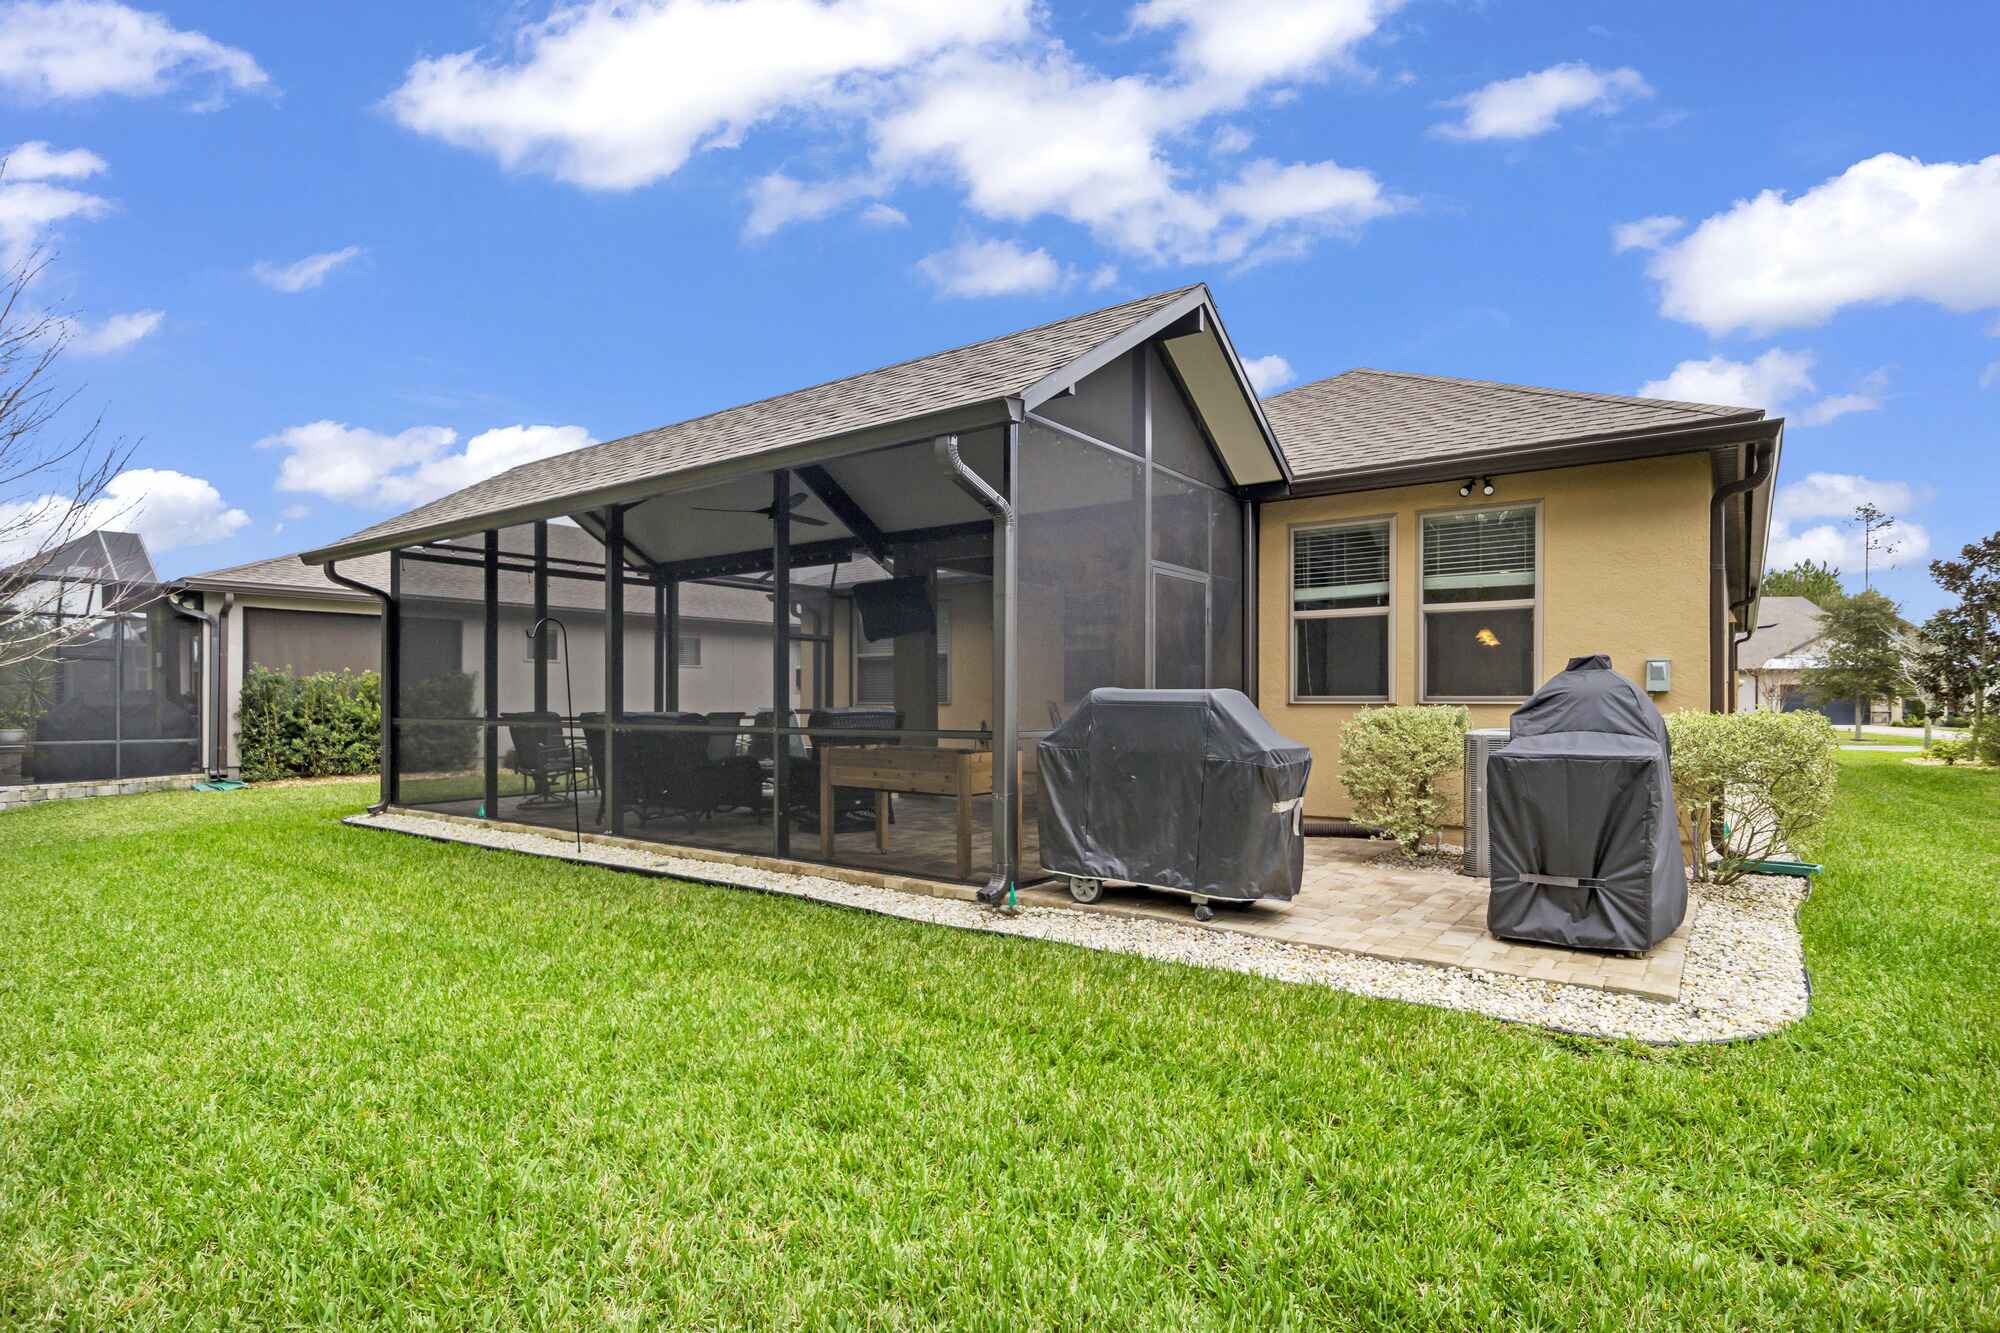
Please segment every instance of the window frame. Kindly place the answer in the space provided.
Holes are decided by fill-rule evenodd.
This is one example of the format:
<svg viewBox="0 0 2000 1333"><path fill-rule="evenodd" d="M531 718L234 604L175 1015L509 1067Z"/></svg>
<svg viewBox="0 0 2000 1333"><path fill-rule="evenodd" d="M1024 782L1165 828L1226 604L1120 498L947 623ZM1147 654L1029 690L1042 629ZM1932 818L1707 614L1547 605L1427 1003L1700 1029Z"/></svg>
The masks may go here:
<svg viewBox="0 0 2000 1333"><path fill-rule="evenodd" d="M1430 508L1417 511L1416 587L1418 703L1422 704L1481 705L1519 705L1529 700L1542 676L1544 628L1545 562L1545 516L1542 498L1497 502L1482 497L1480 502ZM1428 677L1428 625L1430 609L1424 599L1424 537L1428 518L1517 509L1530 509L1534 523L1534 595L1530 597L1471 602L1438 603L1437 609L1444 613L1465 611L1530 610L1532 618L1528 692L1516 695L1435 695L1430 692Z"/></svg>
<svg viewBox="0 0 2000 1333"><path fill-rule="evenodd" d="M1288 703L1298 705L1393 705L1396 699L1399 608L1401 599L1397 596L1399 549L1398 515L1392 512L1336 520L1294 523L1287 526L1286 563L1286 638ZM1387 527L1387 604L1382 607L1335 608L1302 612L1296 608L1296 541L1303 534L1376 527ZM1361 618L1378 617L1385 618L1385 692L1380 695L1303 695L1299 692L1297 626L1299 620Z"/></svg>
<svg viewBox="0 0 2000 1333"><path fill-rule="evenodd" d="M676 670L698 670L702 668L702 635L683 633L676 634L677 654Z"/></svg>
<svg viewBox="0 0 2000 1333"><path fill-rule="evenodd" d="M894 659L893 640L884 641L891 645L887 652L868 652L863 650L870 641L864 637L860 611L849 598L850 636L851 643L849 681L850 706L859 707L892 705L893 700L871 703L862 699L860 693L862 660L866 658ZM952 660L951 604L941 595L935 608L936 621L941 629L937 654L940 660L938 705L942 708L951 705L953 669Z"/></svg>

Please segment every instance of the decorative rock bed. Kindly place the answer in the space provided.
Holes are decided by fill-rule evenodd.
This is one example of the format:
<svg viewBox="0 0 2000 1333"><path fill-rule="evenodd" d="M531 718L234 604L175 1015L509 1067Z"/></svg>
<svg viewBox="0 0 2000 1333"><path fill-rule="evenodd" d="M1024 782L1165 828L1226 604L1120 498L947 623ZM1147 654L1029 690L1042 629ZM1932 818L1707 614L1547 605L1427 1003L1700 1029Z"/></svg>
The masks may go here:
<svg viewBox="0 0 2000 1333"><path fill-rule="evenodd" d="M1801 880L1755 876L1728 887L1696 886L1690 898L1693 920L1679 1001L1671 1004L1585 987L1416 963L1396 962L1239 934L1224 927L1173 923L1077 910L1036 907L1011 915L978 905L965 896L938 896L594 841L585 842L581 857L567 838L387 811L348 819L348 824L664 877L749 888L955 928L1050 941L1164 961L1249 973L1298 984L1316 984L1367 996L1448 1008L1583 1035L1671 1044L1733 1040L1767 1035L1805 1016L1810 995L1796 913L1806 894Z"/></svg>

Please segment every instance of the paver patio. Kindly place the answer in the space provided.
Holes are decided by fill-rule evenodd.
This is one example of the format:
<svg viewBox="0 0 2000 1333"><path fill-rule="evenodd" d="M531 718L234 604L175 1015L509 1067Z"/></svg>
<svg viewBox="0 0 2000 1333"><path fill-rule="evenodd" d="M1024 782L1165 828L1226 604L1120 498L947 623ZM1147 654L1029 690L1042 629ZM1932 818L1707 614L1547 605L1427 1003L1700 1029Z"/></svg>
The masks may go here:
<svg viewBox="0 0 2000 1333"><path fill-rule="evenodd" d="M1403 864L1388 843L1346 838L1308 838L1304 882L1300 895L1291 904L1259 903L1221 910L1208 926L1298 944L1338 949L1386 959L1465 968L1618 992L1669 1002L1678 1000L1689 929L1686 922L1646 957L1628 957L1501 941L1485 932L1488 883L1441 868ZM1135 887L1109 886L1098 904L1073 904L1063 883L1053 881L1023 891L1024 902L1192 922L1187 900L1179 895Z"/></svg>

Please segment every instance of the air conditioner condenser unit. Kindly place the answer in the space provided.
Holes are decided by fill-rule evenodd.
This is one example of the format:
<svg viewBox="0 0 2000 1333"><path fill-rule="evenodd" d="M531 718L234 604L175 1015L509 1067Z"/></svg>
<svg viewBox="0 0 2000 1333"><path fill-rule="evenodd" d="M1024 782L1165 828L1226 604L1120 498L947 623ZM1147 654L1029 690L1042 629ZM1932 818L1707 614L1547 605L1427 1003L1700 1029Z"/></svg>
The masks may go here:
<svg viewBox="0 0 2000 1333"><path fill-rule="evenodd" d="M1482 878L1490 877L1490 839L1487 802L1487 758L1507 746L1511 732L1505 728L1468 729L1465 738L1463 796L1465 829L1465 842L1462 873Z"/></svg>

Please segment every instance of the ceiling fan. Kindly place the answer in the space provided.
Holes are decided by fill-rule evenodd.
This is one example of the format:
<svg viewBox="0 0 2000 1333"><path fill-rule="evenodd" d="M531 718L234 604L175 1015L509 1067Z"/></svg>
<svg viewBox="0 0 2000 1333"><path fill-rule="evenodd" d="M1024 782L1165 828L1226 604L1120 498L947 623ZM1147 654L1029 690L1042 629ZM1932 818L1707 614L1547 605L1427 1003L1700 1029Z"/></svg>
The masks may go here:
<svg viewBox="0 0 2000 1333"><path fill-rule="evenodd" d="M814 526L830 526L826 520L796 512L810 497L806 492L796 492L789 497L786 507L793 522ZM699 506L691 506L695 511L705 512L758 514L770 520L775 518L775 503L757 508L734 508Z"/></svg>

